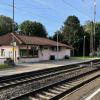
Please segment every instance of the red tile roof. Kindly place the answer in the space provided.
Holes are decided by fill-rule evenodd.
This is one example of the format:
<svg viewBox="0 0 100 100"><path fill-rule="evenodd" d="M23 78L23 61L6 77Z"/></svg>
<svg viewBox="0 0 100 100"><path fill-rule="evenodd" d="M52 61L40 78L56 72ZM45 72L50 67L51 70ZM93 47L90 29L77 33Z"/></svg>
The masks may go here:
<svg viewBox="0 0 100 100"><path fill-rule="evenodd" d="M50 46L57 46L57 42L49 39L40 37L30 36L21 35L14 33L8 33L8 34L1 36L0 37L0 45L10 45L13 37L14 37L15 42L16 40L17 45L25 44L26 45L37 45ZM59 43L58 42L58 46L66 47L67 48L72 49L72 47L65 44Z"/></svg>

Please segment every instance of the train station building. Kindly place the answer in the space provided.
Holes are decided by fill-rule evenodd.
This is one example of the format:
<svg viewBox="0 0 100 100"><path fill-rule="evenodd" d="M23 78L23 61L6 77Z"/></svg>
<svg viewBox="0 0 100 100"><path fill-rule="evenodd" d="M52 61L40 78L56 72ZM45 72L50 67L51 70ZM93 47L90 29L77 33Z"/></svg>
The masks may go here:
<svg viewBox="0 0 100 100"><path fill-rule="evenodd" d="M57 42L49 39L40 37L36 37L30 36L20 35L16 33L8 33L8 34L1 36L0 37L0 62L3 63L6 58L10 58L14 59L15 62L33 62L44 61L52 59L64 59L66 55L67 56L70 56L71 51L72 47L62 43L58 43L58 53L57 50Z"/></svg>

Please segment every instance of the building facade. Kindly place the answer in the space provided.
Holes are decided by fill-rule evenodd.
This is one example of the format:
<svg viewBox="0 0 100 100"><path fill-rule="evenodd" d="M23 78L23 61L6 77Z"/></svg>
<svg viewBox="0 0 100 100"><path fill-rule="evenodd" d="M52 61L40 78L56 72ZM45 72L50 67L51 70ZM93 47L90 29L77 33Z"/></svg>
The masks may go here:
<svg viewBox="0 0 100 100"><path fill-rule="evenodd" d="M27 62L33 62L44 61L49 60L53 58L54 59L64 59L65 56L70 56L70 52L72 48L72 47L69 46L61 43L58 43L58 52L57 49L57 42L46 38L35 37L29 36L21 35L14 33L9 33L5 35L0 37L0 63L2 63L7 59L5 58L10 58L15 59L13 60L17 63L20 62L18 63Z"/></svg>

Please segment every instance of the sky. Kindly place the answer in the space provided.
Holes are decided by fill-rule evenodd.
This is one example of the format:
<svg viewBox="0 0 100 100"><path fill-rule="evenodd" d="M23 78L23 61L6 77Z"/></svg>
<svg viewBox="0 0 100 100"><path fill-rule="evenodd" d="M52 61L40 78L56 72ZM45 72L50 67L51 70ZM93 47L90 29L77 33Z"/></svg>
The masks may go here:
<svg viewBox="0 0 100 100"><path fill-rule="evenodd" d="M82 25L86 23L87 20L93 20L93 0L15 0L15 22L17 22L19 24L25 20L28 20L40 22L44 25L50 37L51 36L55 33L53 32L55 32L60 29L64 22L67 18L68 16L73 15L77 16L79 18L80 22ZM0 0L0 15L5 15L11 17L12 17L12 0ZM100 0L96 0L96 21L100 21L100 7Z"/></svg>

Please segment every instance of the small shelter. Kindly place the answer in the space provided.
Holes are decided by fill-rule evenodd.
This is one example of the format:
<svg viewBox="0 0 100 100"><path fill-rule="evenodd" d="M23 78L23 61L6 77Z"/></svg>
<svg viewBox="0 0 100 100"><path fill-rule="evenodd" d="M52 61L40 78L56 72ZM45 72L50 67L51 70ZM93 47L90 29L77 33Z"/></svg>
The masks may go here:
<svg viewBox="0 0 100 100"><path fill-rule="evenodd" d="M14 59L15 62L35 62L40 61L49 60L53 58L54 59L64 59L65 56L70 56L70 54L72 47L65 44L59 43L58 44L58 54L57 51L57 42L46 38L31 36L20 35L16 33L8 33L8 34L1 36L0 37L0 61L3 62L6 58L10 58Z"/></svg>

